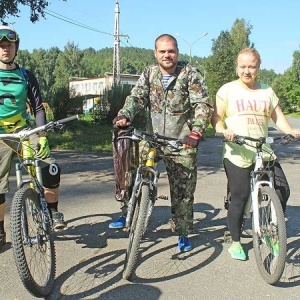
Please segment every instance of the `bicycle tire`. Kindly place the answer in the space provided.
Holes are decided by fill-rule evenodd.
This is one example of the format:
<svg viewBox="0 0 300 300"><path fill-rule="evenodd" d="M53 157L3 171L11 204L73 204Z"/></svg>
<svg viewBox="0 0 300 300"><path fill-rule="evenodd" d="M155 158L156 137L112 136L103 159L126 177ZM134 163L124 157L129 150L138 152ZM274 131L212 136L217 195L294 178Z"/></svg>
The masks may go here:
<svg viewBox="0 0 300 300"><path fill-rule="evenodd" d="M41 207L39 201L39 194L32 188L28 186L24 186L15 193L12 202L10 214L10 224L11 236L14 260L16 265L19 276L25 288L33 295L37 297L45 297L50 293L54 285L54 281L56 270L56 262L54 241L50 227L50 224L44 224ZM28 240L25 240L25 231L27 231Z"/></svg>
<svg viewBox="0 0 300 300"><path fill-rule="evenodd" d="M142 186L140 195L136 202L136 205L134 209L134 214L129 233L129 241L126 253L124 267L122 275L123 279L127 280L131 277L136 265L141 241L144 231L145 233L145 228L148 210L150 198L150 190L148 185L144 184Z"/></svg>
<svg viewBox="0 0 300 300"><path fill-rule="evenodd" d="M145 222L143 235L145 234L148 228L148 226L150 222L151 217L153 209L157 194L157 192L156 188L151 189L149 188L150 189L149 192L150 201L148 202L148 206L147 211L146 220Z"/></svg>
<svg viewBox="0 0 300 300"><path fill-rule="evenodd" d="M276 284L280 279L284 271L286 261L287 249L287 242L285 220L284 215L280 201L274 189L266 186L260 188L259 193L259 224L261 235L253 230L253 246L258 269L263 279L268 283L272 285ZM272 223L272 218L271 213L273 209L277 220L277 224Z"/></svg>

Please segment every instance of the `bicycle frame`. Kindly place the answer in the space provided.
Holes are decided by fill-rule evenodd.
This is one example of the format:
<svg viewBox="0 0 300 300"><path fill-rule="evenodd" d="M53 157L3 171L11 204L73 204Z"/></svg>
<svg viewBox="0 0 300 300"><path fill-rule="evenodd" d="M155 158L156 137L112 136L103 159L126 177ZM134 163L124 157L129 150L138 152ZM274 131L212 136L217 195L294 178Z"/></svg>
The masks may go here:
<svg viewBox="0 0 300 300"><path fill-rule="evenodd" d="M34 157L31 147L29 139L25 139L27 140L22 141L22 147L23 161L16 163L15 169L16 171L16 175L17 187L18 189L22 188L25 184L29 184L32 188L36 190L39 195L39 202L41 207L42 215L42 219L43 229L45 233L51 232L50 228L52 227L52 222L44 195L43 182L42 177L41 164L40 160ZM28 225L25 221L26 219L23 215L23 220L25 225L27 225L22 227L24 238L24 242L28 245L37 244L40 242L37 240L28 238ZM28 171L29 179L23 180L23 171L24 167ZM46 237L47 239L50 237Z"/></svg>
<svg viewBox="0 0 300 300"><path fill-rule="evenodd" d="M53 287L56 269L56 260L54 240L52 233L53 228L51 216L45 199L42 175L42 161L35 157L35 152L32 147L30 136L36 135L40 132L46 132L55 129L62 129L65 123L79 118L77 115L57 121L52 121L42 126L37 127L33 129L24 129L17 132L0 134L0 139L5 140L10 140L17 143L13 149L19 154L19 160L15 166L17 189L14 195L11 203L10 218L10 227L13 253L19 276L25 288L33 295L37 297L45 297L50 293ZM26 171L26 178L24 177Z"/></svg>
<svg viewBox="0 0 300 300"><path fill-rule="evenodd" d="M117 139L127 138L139 143L139 165L136 170L133 184L130 198L127 206L126 227L129 232L129 238L124 267L122 275L123 279L128 279L134 270L137 262L138 254L142 237L146 232L156 199L162 197L157 197L157 185L159 176L159 172L156 168L155 158L162 158L165 154L164 150L175 151L182 150L182 144L178 139L162 136L158 134L150 134L146 132L141 132L134 129L131 136L122 136ZM145 147L141 146L145 141Z"/></svg>
<svg viewBox="0 0 300 300"><path fill-rule="evenodd" d="M149 155L152 150L152 154L154 157L156 152L154 148L150 148L148 154L148 158L145 163L140 159L140 165L137 169L134 183L131 196L128 203L128 210L126 218L126 226L128 229L130 228L134 210L136 200L139 196L141 192L141 188L143 183L149 185L152 196L152 201L155 201L155 197L157 193L157 184L159 176L159 172L154 168L154 158ZM152 174L152 176L148 175Z"/></svg>

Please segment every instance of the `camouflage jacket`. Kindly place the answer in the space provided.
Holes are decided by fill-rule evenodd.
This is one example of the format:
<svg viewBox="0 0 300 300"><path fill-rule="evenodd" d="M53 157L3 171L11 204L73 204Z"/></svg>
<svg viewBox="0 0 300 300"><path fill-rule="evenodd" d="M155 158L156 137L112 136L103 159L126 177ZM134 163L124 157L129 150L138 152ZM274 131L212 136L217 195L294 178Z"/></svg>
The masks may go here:
<svg viewBox="0 0 300 300"><path fill-rule="evenodd" d="M135 115L140 111L145 108L149 110L149 116L147 128L152 133L156 132L163 135L181 139L189 133L191 129L204 132L210 121L212 109L208 102L208 94L205 81L195 66L178 63L174 75L169 79L167 88L164 87L162 80L162 75L158 65L154 65L146 68L139 78L131 93L126 99L124 106L117 115L124 115L132 121Z"/></svg>

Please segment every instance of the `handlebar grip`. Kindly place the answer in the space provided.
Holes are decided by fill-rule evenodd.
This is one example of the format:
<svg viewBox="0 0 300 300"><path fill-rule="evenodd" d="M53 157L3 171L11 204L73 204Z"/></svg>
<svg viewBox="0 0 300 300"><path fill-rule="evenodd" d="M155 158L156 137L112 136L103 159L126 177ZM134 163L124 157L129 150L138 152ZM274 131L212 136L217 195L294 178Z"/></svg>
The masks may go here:
<svg viewBox="0 0 300 300"><path fill-rule="evenodd" d="M215 137L222 138L224 138L224 134L219 132L215 132Z"/></svg>
<svg viewBox="0 0 300 300"><path fill-rule="evenodd" d="M77 120L79 119L79 115L76 115L72 116L56 121L61 124L66 123L70 121Z"/></svg>

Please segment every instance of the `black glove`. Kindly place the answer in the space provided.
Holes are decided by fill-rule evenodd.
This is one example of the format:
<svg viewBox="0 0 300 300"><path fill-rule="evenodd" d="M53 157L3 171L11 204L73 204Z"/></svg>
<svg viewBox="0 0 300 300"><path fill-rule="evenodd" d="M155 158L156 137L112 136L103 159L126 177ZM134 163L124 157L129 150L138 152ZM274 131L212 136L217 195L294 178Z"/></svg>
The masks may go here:
<svg viewBox="0 0 300 300"><path fill-rule="evenodd" d="M183 144L187 144L185 145L195 148L197 148L199 144L200 140L202 136L201 134L195 131L192 131L188 134L190 135L185 136L183 140Z"/></svg>

